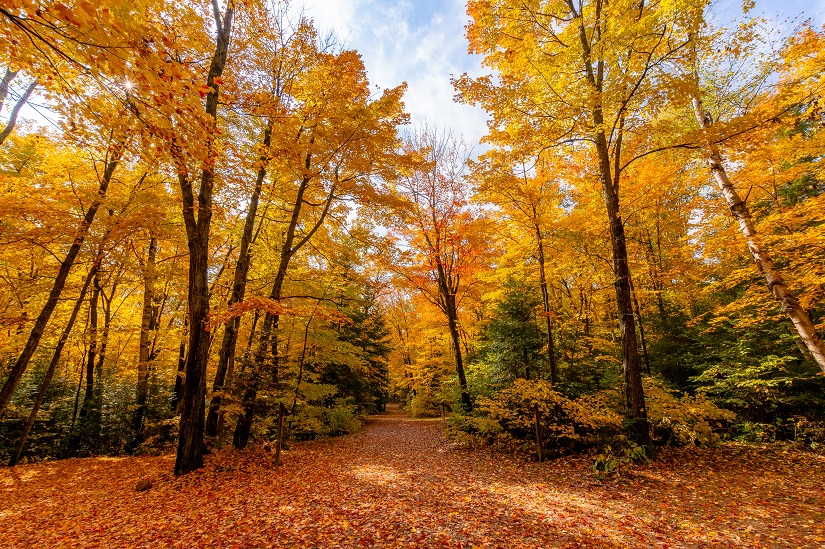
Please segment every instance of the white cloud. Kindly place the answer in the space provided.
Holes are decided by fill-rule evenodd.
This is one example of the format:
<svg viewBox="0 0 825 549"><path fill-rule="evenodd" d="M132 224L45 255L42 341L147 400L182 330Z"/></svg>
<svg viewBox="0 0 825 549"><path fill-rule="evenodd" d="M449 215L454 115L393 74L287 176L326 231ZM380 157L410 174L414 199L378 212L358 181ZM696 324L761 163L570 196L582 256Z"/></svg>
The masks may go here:
<svg viewBox="0 0 825 549"><path fill-rule="evenodd" d="M306 14L314 18L321 31L332 30L350 47L357 49L363 58L372 84L383 88L394 87L405 81L408 85L405 103L414 123L425 120L453 130L473 146L486 132L486 115L482 110L453 102L454 91L449 76L468 72L477 74L481 72L478 59L468 56L464 29L466 19L463 0L442 1L372 0L305 0Z"/></svg>

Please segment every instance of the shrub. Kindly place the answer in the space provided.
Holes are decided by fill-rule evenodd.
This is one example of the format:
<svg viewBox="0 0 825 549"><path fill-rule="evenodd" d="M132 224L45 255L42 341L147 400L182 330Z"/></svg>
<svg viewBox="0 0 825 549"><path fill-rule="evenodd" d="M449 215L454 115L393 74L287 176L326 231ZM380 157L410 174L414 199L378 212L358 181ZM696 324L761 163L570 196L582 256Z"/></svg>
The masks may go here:
<svg viewBox="0 0 825 549"><path fill-rule="evenodd" d="M733 433L734 440L741 442L753 442L757 443L768 442L774 442L776 439L776 427L774 424L745 421L734 426Z"/></svg>
<svg viewBox="0 0 825 549"><path fill-rule="evenodd" d="M488 443L510 446L517 440L531 441L527 445L521 444L522 449L529 449L535 439L534 414L538 409L544 448L548 455L561 455L579 448L595 445L615 435L621 426L621 416L608 408L601 399L594 397L584 397L574 401L565 397L553 389L548 381L532 381L518 379L511 388L499 391L493 398L478 398L477 411L482 415L453 417L449 426L454 432L462 431L483 439Z"/></svg>
<svg viewBox="0 0 825 549"><path fill-rule="evenodd" d="M321 436L332 436L353 433L360 429L362 425L357 413L357 407L354 405L346 405L343 399L339 399L334 407L325 411L323 416L324 422L320 432Z"/></svg>
<svg viewBox="0 0 825 549"><path fill-rule="evenodd" d="M813 450L820 450L825 448L825 422L821 421L810 421L805 418L798 418L794 424L794 440Z"/></svg>
<svg viewBox="0 0 825 549"><path fill-rule="evenodd" d="M442 402L437 402L428 394L422 391L418 391L416 395L411 397L406 409L412 416L417 418L434 417L439 417L442 413Z"/></svg>
<svg viewBox="0 0 825 549"><path fill-rule="evenodd" d="M692 444L708 446L719 444L720 439L716 432L724 427L736 417L733 412L719 408L701 392L693 396L685 395L678 397L670 391L660 382L651 378L645 378L644 385L648 417L651 428L651 437L657 445L671 444L676 445Z"/></svg>
<svg viewBox="0 0 825 549"><path fill-rule="evenodd" d="M288 423L291 435L297 440L308 440L320 437L336 436L355 432L363 425L356 405L350 404L347 399L336 399L332 405L326 406L304 405L297 409L295 416L289 416ZM273 425L277 421L273 418Z"/></svg>
<svg viewBox="0 0 825 549"><path fill-rule="evenodd" d="M606 391L571 399L559 393L545 380L530 381L519 379L510 387L496 393L493 398L479 397L474 415L454 415L447 424L453 436L460 438L469 435L488 444L516 450L535 451L534 412L538 409L545 453L549 456L556 456L589 447L600 447L604 456L602 472L608 461L614 459L636 461L645 457L636 454L639 447L630 442L623 432L630 422L619 391ZM660 445L670 444L681 445L689 444L712 445L718 443L719 438L715 431L724 427L735 417L732 412L718 408L702 394L678 397L672 393L661 383L651 379L645 379L648 417L654 442Z"/></svg>

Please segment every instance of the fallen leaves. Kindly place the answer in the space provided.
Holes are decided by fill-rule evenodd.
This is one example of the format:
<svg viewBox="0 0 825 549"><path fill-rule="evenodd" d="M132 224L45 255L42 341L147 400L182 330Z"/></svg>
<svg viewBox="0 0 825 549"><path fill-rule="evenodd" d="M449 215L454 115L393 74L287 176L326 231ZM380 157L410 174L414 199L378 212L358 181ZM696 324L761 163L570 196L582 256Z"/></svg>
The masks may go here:
<svg viewBox="0 0 825 549"><path fill-rule="evenodd" d="M298 445L284 455L284 467L273 468L270 453L222 451L210 456L205 468L180 478L171 476L172 456L111 459L75 459L0 470L0 544L6 548L119 547L393 547L484 548L507 547L727 547L821 547L825 537L822 457L732 445L718 450L665 450L658 460L605 483L595 483L586 458L576 457L538 464L457 448L444 438L440 420L411 420L396 413L375 418L367 429L357 435ZM152 490L134 492L137 481L151 479Z"/></svg>

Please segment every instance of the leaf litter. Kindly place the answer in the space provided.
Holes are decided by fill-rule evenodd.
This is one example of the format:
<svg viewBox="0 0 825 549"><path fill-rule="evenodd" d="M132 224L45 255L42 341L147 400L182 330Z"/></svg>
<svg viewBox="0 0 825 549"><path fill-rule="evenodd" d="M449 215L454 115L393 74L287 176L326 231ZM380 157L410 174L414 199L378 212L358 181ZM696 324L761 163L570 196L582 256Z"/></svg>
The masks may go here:
<svg viewBox="0 0 825 549"><path fill-rule="evenodd" d="M236 452L225 449L208 456L205 468L179 478L172 475L173 456L73 459L0 469L0 546L6 548L53 548L176 547L245 548L249 547L322 548L378 547L491 548L595 547L600 548L825 547L825 458L775 447L729 445L716 449L664 449L656 460L600 482L593 474L588 456L568 457L540 464L456 445L445 438L442 420L414 420L398 413L375 416L364 430L356 435L294 445L283 455L284 466L275 469L271 454L259 449ZM134 491L140 480L150 480L152 489Z"/></svg>

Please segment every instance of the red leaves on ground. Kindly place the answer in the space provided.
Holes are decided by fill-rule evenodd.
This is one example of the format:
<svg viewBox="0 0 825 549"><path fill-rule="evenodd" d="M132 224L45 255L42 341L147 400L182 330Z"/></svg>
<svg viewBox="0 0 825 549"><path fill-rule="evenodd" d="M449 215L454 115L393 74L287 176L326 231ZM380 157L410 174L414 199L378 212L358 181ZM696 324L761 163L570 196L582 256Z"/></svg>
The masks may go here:
<svg viewBox="0 0 825 549"><path fill-rule="evenodd" d="M440 420L416 421L395 414L377 417L363 433L338 439L297 445L285 454L284 467L273 468L267 452L221 452L209 457L206 468L177 479L171 475L172 457L75 459L0 470L0 545L6 548L29 547L442 547L446 548L497 547L822 547L825 539L823 477L824 460L818 456L731 445L718 450L666 450L656 462L600 484L590 473L588 458L570 458L538 464L456 448L444 439ZM154 486L146 492L133 491L139 479L150 479Z"/></svg>

